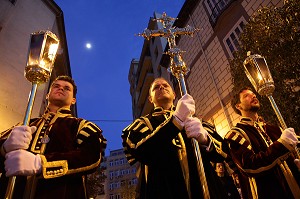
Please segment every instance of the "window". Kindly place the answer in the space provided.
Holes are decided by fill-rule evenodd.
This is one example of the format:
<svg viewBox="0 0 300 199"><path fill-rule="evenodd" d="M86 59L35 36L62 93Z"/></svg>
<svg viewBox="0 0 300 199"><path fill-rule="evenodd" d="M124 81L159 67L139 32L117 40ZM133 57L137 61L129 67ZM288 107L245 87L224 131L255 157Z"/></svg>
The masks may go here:
<svg viewBox="0 0 300 199"><path fill-rule="evenodd" d="M119 161L120 160L116 159L114 164L117 166L118 164L119 166Z"/></svg>
<svg viewBox="0 0 300 199"><path fill-rule="evenodd" d="M224 39L223 41L227 49L228 52L232 57L234 52L235 51L239 50L239 38L246 23L245 19L242 17L236 24L232 29L227 35Z"/></svg>
<svg viewBox="0 0 300 199"><path fill-rule="evenodd" d="M213 27L216 23L218 18L234 0L206 0L205 2L206 6L210 13L209 21L211 22L211 23Z"/></svg>
<svg viewBox="0 0 300 199"><path fill-rule="evenodd" d="M114 183L110 183L109 188L111 190L113 190Z"/></svg>
<svg viewBox="0 0 300 199"><path fill-rule="evenodd" d="M121 158L123 159L120 159L120 165L123 165L125 162L125 158Z"/></svg>
<svg viewBox="0 0 300 199"><path fill-rule="evenodd" d="M133 174L136 173L136 168L132 168L132 171L131 171Z"/></svg>
<svg viewBox="0 0 300 199"><path fill-rule="evenodd" d="M115 172L111 171L109 173L110 179L113 179L114 173Z"/></svg>
<svg viewBox="0 0 300 199"><path fill-rule="evenodd" d="M138 179L136 178L135 177L132 181L135 186L138 182Z"/></svg>
<svg viewBox="0 0 300 199"><path fill-rule="evenodd" d="M115 175L117 178L120 174L120 170L116 170L115 173L114 177Z"/></svg>

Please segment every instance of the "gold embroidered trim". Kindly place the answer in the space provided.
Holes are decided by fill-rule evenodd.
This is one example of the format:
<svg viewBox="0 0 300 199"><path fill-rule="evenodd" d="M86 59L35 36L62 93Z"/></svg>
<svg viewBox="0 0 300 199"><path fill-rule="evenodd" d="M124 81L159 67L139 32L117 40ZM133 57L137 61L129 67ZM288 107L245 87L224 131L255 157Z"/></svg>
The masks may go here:
<svg viewBox="0 0 300 199"><path fill-rule="evenodd" d="M146 126L139 131L142 133L143 133L149 130L150 129Z"/></svg>
<svg viewBox="0 0 300 199"><path fill-rule="evenodd" d="M275 160L270 164L268 166L257 168L259 169L247 169L241 168L238 164L237 166L242 170L247 173L254 174L260 173L264 171L268 170L272 168L278 164L279 164L283 161L288 158L289 154L286 154L281 156Z"/></svg>
<svg viewBox="0 0 300 199"><path fill-rule="evenodd" d="M83 167L75 169L70 169L67 171L67 175L70 174L78 173L81 172L85 171L98 167L100 165L101 157L100 158L96 163L95 163L88 166Z"/></svg>
<svg viewBox="0 0 300 199"><path fill-rule="evenodd" d="M144 123L138 123L133 130L135 131Z"/></svg>
<svg viewBox="0 0 300 199"><path fill-rule="evenodd" d="M258 199L257 190L256 182L255 178L251 177L248 177L249 182L252 195L253 199Z"/></svg>
<svg viewBox="0 0 300 199"><path fill-rule="evenodd" d="M86 137L89 137L90 135L90 134L82 130L78 133Z"/></svg>
<svg viewBox="0 0 300 199"><path fill-rule="evenodd" d="M172 117L171 116L169 117L162 123L153 131L152 132L152 133L147 136L139 142L136 144L136 148L140 146L142 144L147 140L157 133L160 129L168 123ZM148 118L144 118L146 123L149 123L150 125L150 122ZM152 127L151 125L151 128L148 126L150 130Z"/></svg>
<svg viewBox="0 0 300 199"><path fill-rule="evenodd" d="M150 131L153 131L153 128L151 123L147 117L140 117L144 120L140 120L144 122L145 122L146 126L148 127Z"/></svg>
<svg viewBox="0 0 300 199"><path fill-rule="evenodd" d="M60 177L66 174L67 174L68 170L68 164L66 160L64 160L48 162L47 161L46 157L44 155L40 155L42 162L42 174L45 179L56 178L56 177Z"/></svg>
<svg viewBox="0 0 300 199"><path fill-rule="evenodd" d="M251 143L249 138L243 130L239 128L235 127L233 127L225 136L225 138L230 140L237 141L239 139L238 143L243 146L250 150L252 150L252 148Z"/></svg>

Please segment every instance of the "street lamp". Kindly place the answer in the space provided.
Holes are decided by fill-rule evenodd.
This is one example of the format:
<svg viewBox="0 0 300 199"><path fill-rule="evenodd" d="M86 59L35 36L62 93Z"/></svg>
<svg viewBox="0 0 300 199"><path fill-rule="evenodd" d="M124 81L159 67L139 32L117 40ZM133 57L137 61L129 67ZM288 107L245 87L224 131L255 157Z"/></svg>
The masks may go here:
<svg viewBox="0 0 300 199"><path fill-rule="evenodd" d="M26 65L24 74L27 80L31 82L32 86L28 101L27 107L25 115L23 122L23 125L29 125L30 118L32 111L33 106L38 84L47 82L50 78L59 44L59 41L55 34L49 31L40 31L31 34L29 45L28 54L27 64ZM6 191L5 199L11 199L13 195L16 179L16 175L9 178L8 185Z"/></svg>
<svg viewBox="0 0 300 199"><path fill-rule="evenodd" d="M278 119L280 123L282 128L286 130L287 126L274 100L272 96L273 91L274 92L275 88L273 79L270 72L266 61L264 57L260 55L256 54L253 55L248 55L243 64L244 66L245 72L248 78L257 92L261 95L266 95L271 103L272 107L275 112ZM297 147L295 149L297 157L298 158L300 157L300 153Z"/></svg>

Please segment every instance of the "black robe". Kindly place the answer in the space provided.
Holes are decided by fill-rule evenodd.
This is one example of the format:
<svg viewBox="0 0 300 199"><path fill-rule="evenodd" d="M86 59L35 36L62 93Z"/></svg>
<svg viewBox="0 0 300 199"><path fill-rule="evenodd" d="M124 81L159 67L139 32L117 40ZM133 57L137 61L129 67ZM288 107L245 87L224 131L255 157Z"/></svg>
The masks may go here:
<svg viewBox="0 0 300 199"><path fill-rule="evenodd" d="M122 136L124 149L128 162L132 165L139 161L140 165L139 182L136 198L145 199L186 199L191 198L196 199L203 198L203 194L197 168L196 161L192 144L191 139L187 138L186 133L180 131L172 121L172 111L164 110L160 108L156 108L153 112L146 116L136 120L130 125L124 129ZM201 154L205 171L206 178L210 194L210 198L215 199L225 198L226 195L219 180L218 180L215 172L211 165L210 161L219 161L224 158L218 154L215 150L209 152L204 148L201 147ZM209 123L203 123L203 126L212 134L217 134ZM215 147L211 145L212 150ZM190 197L188 190L190 190Z"/></svg>
<svg viewBox="0 0 300 199"><path fill-rule="evenodd" d="M31 119L30 126L37 126L37 130L34 134L28 150L35 154L41 154L42 164L42 173L36 176L37 182L35 192L35 198L48 199L81 199L86 198L85 181L85 175L93 172L97 169L104 156L104 152L106 145L106 140L102 134L102 130L94 124L88 121L78 118L72 117L70 109L61 108L55 115L46 111L42 118ZM13 197L17 199L22 198L25 190L26 181L26 177L22 176L17 176ZM5 158L0 155L0 171L2 173L0 184L0 198L4 198L8 179L5 175L4 164ZM11 129L1 133L0 142L0 146L2 145L11 131ZM51 140L45 145L41 144L41 140L47 134Z"/></svg>
<svg viewBox="0 0 300 199"><path fill-rule="evenodd" d="M231 131L226 134L225 139L229 144L230 148L230 155L239 169L239 180L241 187L243 197L248 199L255 198L290 199L294 199L291 189L300 194L299 190L300 180L300 173L293 161L294 157L290 150L290 146L284 144L280 141L281 131L279 127L265 123L260 117L258 121L253 121L252 119L244 117ZM284 175L285 173L294 180L294 184L288 184ZM283 164L286 171L282 171ZM290 175L287 171L293 172Z"/></svg>

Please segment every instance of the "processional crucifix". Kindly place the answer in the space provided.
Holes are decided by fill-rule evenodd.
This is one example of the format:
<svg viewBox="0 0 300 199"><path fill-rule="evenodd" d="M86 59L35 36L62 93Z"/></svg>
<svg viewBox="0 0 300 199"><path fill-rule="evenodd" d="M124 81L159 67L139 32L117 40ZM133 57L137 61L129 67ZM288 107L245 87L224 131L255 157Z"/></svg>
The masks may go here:
<svg viewBox="0 0 300 199"><path fill-rule="evenodd" d="M175 76L178 81L180 88L181 95L187 94L187 90L186 88L184 76L189 72L189 68L186 65L182 58L182 53L185 51L181 51L176 45L175 38L180 35L189 35L193 36L194 33L199 30L188 25L187 27L183 28L172 27L173 23L176 19L171 17L167 16L165 12L161 15L161 18L153 19L153 21L161 22L163 27L162 29L153 30L145 29L143 33L139 33L138 36L142 36L148 40L153 37L163 37L167 39L169 46L169 50L165 53L170 56L170 66L167 70ZM200 178L201 186L202 184L203 194L205 199L209 199L210 197L206 178L201 154L199 145L196 139L193 138L192 141L197 162L197 167Z"/></svg>

